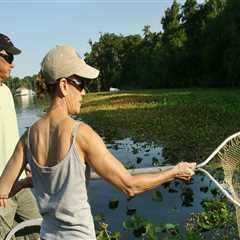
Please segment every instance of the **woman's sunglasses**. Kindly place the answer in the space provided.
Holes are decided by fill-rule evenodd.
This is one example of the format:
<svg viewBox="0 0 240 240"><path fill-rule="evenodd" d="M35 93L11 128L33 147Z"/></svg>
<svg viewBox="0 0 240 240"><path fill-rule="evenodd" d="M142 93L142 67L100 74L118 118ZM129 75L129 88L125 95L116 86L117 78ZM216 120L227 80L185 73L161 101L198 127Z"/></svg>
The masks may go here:
<svg viewBox="0 0 240 240"><path fill-rule="evenodd" d="M1 57L7 62L10 64L12 64L12 63L14 60L14 56L11 54L10 53L6 54L0 53L0 57Z"/></svg>
<svg viewBox="0 0 240 240"><path fill-rule="evenodd" d="M80 91L82 91L85 87L86 89L86 83L84 79L83 78L79 78L77 79L73 77L70 77L66 78L68 82L78 89Z"/></svg>

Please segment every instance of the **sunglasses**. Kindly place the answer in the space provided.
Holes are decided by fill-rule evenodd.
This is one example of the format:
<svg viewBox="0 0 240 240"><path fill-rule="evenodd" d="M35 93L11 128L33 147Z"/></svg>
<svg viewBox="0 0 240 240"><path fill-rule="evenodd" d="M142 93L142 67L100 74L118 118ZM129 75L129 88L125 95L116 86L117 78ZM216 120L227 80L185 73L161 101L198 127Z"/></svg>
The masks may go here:
<svg viewBox="0 0 240 240"><path fill-rule="evenodd" d="M14 60L14 56L12 54L8 53L9 54L4 54L0 53L0 57L1 57L7 62L10 64L12 64L12 63Z"/></svg>
<svg viewBox="0 0 240 240"><path fill-rule="evenodd" d="M80 91L82 91L85 87L86 89L86 82L83 78L79 78L77 79L73 77L69 77L67 78L66 78L68 82L78 89Z"/></svg>

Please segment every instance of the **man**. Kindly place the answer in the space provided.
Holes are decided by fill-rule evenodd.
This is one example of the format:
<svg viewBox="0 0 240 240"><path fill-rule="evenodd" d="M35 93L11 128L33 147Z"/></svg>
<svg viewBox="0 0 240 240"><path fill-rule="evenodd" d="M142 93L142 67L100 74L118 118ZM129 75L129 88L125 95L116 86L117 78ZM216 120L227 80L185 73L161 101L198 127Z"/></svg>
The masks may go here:
<svg viewBox="0 0 240 240"><path fill-rule="evenodd" d="M0 176L7 162L11 156L19 139L18 129L16 115L13 98L9 88L3 83L9 78L11 71L14 66L13 62L14 60L14 55L20 54L22 51L15 47L9 38L5 35L0 33ZM30 189L24 189L9 200L6 208L0 208L0 240L3 240L9 231L19 222L25 220L39 217L38 209L34 198L32 194ZM20 237L16 239L39 239L37 234L33 234L28 237Z"/></svg>

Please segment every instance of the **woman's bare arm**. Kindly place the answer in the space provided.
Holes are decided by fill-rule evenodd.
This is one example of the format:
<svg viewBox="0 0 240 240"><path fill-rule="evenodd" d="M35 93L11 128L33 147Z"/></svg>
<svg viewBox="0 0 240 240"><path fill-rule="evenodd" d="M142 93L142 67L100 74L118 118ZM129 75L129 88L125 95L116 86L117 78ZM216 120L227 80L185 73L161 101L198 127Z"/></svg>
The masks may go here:
<svg viewBox="0 0 240 240"><path fill-rule="evenodd" d="M16 147L12 156L8 162L0 178L0 196L8 197L10 194L11 190L13 190L13 194L14 193L18 192L15 190L21 190L21 188L26 187L28 182L30 183L29 180L21 181L17 181L18 177L20 176L24 169L26 165L25 155L24 151L25 141L24 142L25 135L23 135L20 139L16 146Z"/></svg>
<svg viewBox="0 0 240 240"><path fill-rule="evenodd" d="M114 185L129 196L133 196L137 194L153 188L164 183L172 180L175 178L188 179L194 174L195 164L186 163L182 163L171 169L162 172L149 174L142 174L133 176L129 174L129 173L122 163L115 158L109 151L106 147L100 136L86 124L81 124L79 129L79 133L77 139L79 146L85 154L85 159L95 170L98 174L108 181Z"/></svg>

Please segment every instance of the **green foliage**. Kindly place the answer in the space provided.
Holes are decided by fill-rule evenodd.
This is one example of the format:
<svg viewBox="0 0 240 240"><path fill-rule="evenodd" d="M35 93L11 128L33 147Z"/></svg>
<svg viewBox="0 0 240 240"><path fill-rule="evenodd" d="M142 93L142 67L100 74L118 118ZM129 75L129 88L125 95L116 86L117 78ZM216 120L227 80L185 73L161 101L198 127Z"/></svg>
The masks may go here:
<svg viewBox="0 0 240 240"><path fill-rule="evenodd" d="M160 239L165 240L200 240L202 239L199 233L193 232L186 232L186 234L181 234L178 225L169 223L165 224L159 224L155 225L147 220L140 216L141 215L134 215L126 219L123 223L124 228L129 231L132 231L133 236L139 238L143 240L156 240Z"/></svg>
<svg viewBox="0 0 240 240"><path fill-rule="evenodd" d="M203 212L200 213L193 216L193 223L191 229L198 232L202 232L206 231L219 229L224 226L226 225L230 218L230 210L225 201L219 200L205 200L202 202Z"/></svg>
<svg viewBox="0 0 240 240"><path fill-rule="evenodd" d="M180 49L184 46L184 42L186 41L185 33L180 22L181 18L180 12L180 7L176 0L174 0L172 6L165 11L165 15L162 19L161 21L163 28L164 32L162 35L162 40L165 46L167 47L170 54Z"/></svg>
<svg viewBox="0 0 240 240"><path fill-rule="evenodd" d="M96 230L96 232L97 240L119 240L120 238L120 233L118 232L113 232L113 233L107 228L109 227L107 223L105 223L105 219L103 214L99 214L95 216L94 219Z"/></svg>
<svg viewBox="0 0 240 240"><path fill-rule="evenodd" d="M186 238L184 239L189 240L202 240L203 239L199 233L195 232L189 232L186 234Z"/></svg>
<svg viewBox="0 0 240 240"><path fill-rule="evenodd" d="M6 82L5 80L6 85L10 88L12 93L15 94L17 87L18 89L21 85L20 84L20 79L17 77L10 77Z"/></svg>
<svg viewBox="0 0 240 240"><path fill-rule="evenodd" d="M119 240L120 238L120 234L119 232L111 233L108 229L108 224L104 223L101 223L99 226L99 227L96 232L97 238L97 240Z"/></svg>
<svg viewBox="0 0 240 240"><path fill-rule="evenodd" d="M204 211L197 216L197 223L200 228L204 230L208 230L223 226L229 219L229 210L226 203L221 201L215 201L205 200L202 204Z"/></svg>
<svg viewBox="0 0 240 240"><path fill-rule="evenodd" d="M106 33L101 35L99 41L94 43L90 41L91 49L91 53L85 55L86 61L90 64L100 69L100 74L97 82L95 83L93 82L90 88L94 88L94 87L98 90L108 90L110 86L115 87L114 81L118 81L119 77L119 73L121 68L121 58L123 53L122 50L122 46L123 42L122 41L123 38L120 34L119 36L113 33Z"/></svg>
<svg viewBox="0 0 240 240"><path fill-rule="evenodd" d="M141 239L146 240L155 240L159 239L159 234L162 232L166 233L168 236L175 235L179 233L178 227L176 225L172 224L163 224L155 225L149 222L145 219L139 215L135 214L127 219L127 220L123 222L123 225L126 230L131 230L134 236L137 237L141 237Z"/></svg>

